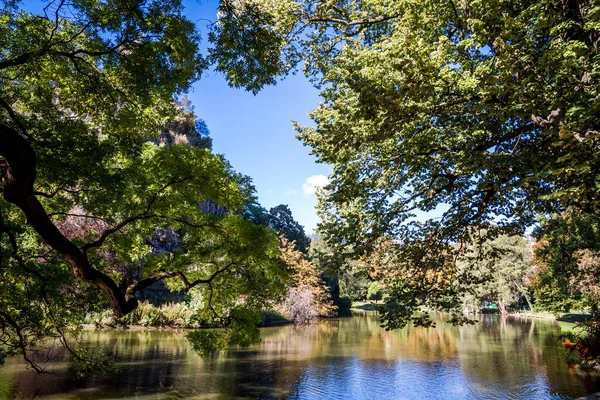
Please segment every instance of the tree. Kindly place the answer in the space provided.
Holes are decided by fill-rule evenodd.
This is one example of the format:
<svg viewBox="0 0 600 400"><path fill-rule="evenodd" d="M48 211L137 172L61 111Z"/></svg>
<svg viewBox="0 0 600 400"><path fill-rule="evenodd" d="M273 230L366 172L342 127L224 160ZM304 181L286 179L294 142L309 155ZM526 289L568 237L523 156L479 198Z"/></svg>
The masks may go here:
<svg viewBox="0 0 600 400"><path fill-rule="evenodd" d="M289 242L294 242L297 249L306 255L310 245L310 238L305 234L303 226L294 219L291 211L287 205L282 204L270 209L267 218L267 224L281 235L285 236Z"/></svg>
<svg viewBox="0 0 600 400"><path fill-rule="evenodd" d="M377 301L382 299L383 297L383 289L380 283L376 281L373 281L368 288L367 299Z"/></svg>
<svg viewBox="0 0 600 400"><path fill-rule="evenodd" d="M578 362L581 366L589 368L598 368L600 359L600 326L598 312L600 301L600 249L599 245L600 233L600 220L595 216L570 210L560 215L554 215L543 224L537 233L541 237L534 255L538 270L533 286L536 296L536 303L542 308L557 314L587 308L589 308L593 317L577 324L575 331L569 334L563 344L568 350L578 353Z"/></svg>
<svg viewBox="0 0 600 400"><path fill-rule="evenodd" d="M554 0L463 2L431 0L422 2L377 0L328 2L286 0L271 8L266 0L223 1L220 18L211 38L215 44L212 56L233 84L255 90L305 60L305 70L322 92L323 102L311 114L315 127L297 127L300 139L313 150L319 161L333 165L328 195L321 200L322 232L329 239L360 252L370 252L384 236L401 240L408 255L414 255L411 270L433 270L442 265L433 253L446 258L471 241L472 226L484 227L491 237L499 232L488 225L492 222L510 233L520 233L535 221L539 213L560 212L571 206L588 213L598 211L599 127L599 106L598 9L595 1ZM418 290L434 301L459 290L429 291L424 287ZM435 211L438 215L418 224L414 215ZM413 307L410 298L401 307Z"/></svg>
<svg viewBox="0 0 600 400"><path fill-rule="evenodd" d="M536 296L536 302L541 308L558 314L568 312L573 309L578 309L589 307L594 311L600 303L598 275L598 261L600 233L600 220L594 216L587 215L571 211L549 219L537 232L540 238L539 244L535 252L535 262L539 270L533 285Z"/></svg>
<svg viewBox="0 0 600 400"><path fill-rule="evenodd" d="M286 269L289 273L292 286L289 290L283 305L286 312L294 322L301 324L308 323L318 316L331 316L336 310L327 287L315 265L308 261L306 257L295 245L282 235L280 238L281 260Z"/></svg>
<svg viewBox="0 0 600 400"><path fill-rule="evenodd" d="M160 279L177 278L167 284L186 291L193 288L202 292L203 305L199 317L209 326L235 325L237 334L230 337L246 340L245 332L255 331L253 317L267 300L277 299L283 291L277 238L273 231L246 220L240 215L245 205L253 201L251 184L221 157L210 153L202 125L176 97L185 92L207 64L198 51L199 35L192 23L181 15L182 7L178 0L123 1L119 0L83 1L52 1L37 14L19 9L16 1L3 2L0 11L0 85L0 179L3 197L0 201L0 259L3 278L0 283L0 322L3 355L18 352L39 372L43 367L28 350L54 337L69 349L67 332L89 310L110 307L118 318L137 308L137 293ZM158 231L177 231L179 245L169 251L153 252L152 238ZM144 276L122 288L122 264L142 264ZM224 213L204 212L202 204L217 204Z"/></svg>
<svg viewBox="0 0 600 400"><path fill-rule="evenodd" d="M502 235L492 240L488 240L481 243L473 243L458 262L459 268L473 277L473 283L464 296L463 304L466 308L479 310L483 301L497 303L499 311L503 314L508 314L507 307L516 305L524 298L531 311L532 309L529 293L529 282L533 275L535 267L532 262L533 253L527 240L518 236Z"/></svg>
<svg viewBox="0 0 600 400"><path fill-rule="evenodd" d="M312 238L309 253L309 259L318 269L328 284L334 300L341 311L344 306L348 307L348 314L350 304L345 304L339 303L340 299L346 298L351 301L362 301L366 299L368 288L371 282L368 275L368 270L363 263L357 260L353 260L350 256L336 251L324 241L318 233Z"/></svg>
<svg viewBox="0 0 600 400"><path fill-rule="evenodd" d="M353 301L361 301L366 299L368 287L370 283L368 276L368 272L360 262L351 258L346 254L335 250L324 241L317 232L311 239L308 257L311 263L315 265L328 287L333 301L338 311L338 315L351 315L351 307Z"/></svg>

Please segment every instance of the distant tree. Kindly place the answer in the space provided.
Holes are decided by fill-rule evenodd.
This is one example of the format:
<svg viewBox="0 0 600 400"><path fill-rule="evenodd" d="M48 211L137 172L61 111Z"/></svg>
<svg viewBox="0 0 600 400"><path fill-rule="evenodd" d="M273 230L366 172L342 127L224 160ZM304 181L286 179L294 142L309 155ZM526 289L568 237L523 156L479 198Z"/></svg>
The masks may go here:
<svg viewBox="0 0 600 400"><path fill-rule="evenodd" d="M281 235L285 236L289 242L294 242L297 249L306 255L308 252L310 244L310 238L305 234L304 227L293 218L292 213L288 206L281 204L269 210L267 221L267 225L272 228Z"/></svg>
<svg viewBox="0 0 600 400"><path fill-rule="evenodd" d="M245 206L243 214L245 218L259 225L265 226L269 226L269 214L267 210L258 203L258 201L254 201L249 203Z"/></svg>
<svg viewBox="0 0 600 400"><path fill-rule="evenodd" d="M366 299L368 288L371 282L368 275L368 270L363 263L353 259L348 255L337 251L326 243L318 233L312 238L309 253L309 258L312 263L315 264L330 286L334 300L347 297L351 301L361 301Z"/></svg>
<svg viewBox="0 0 600 400"><path fill-rule="evenodd" d="M383 288L379 282L376 281L371 283L368 289L367 298L369 300L380 301L383 297Z"/></svg>
<svg viewBox="0 0 600 400"><path fill-rule="evenodd" d="M533 253L527 240L518 236L503 235L491 240L486 240L480 243L476 242L471 244L465 253L457 262L457 266L461 273L470 275L471 285L465 289L463 296L465 308L474 308L479 310L483 301L497 303L499 311L503 314L507 314L507 308L517 304L524 298L531 310L532 308L529 290L529 283L534 273L535 267L532 263Z"/></svg>

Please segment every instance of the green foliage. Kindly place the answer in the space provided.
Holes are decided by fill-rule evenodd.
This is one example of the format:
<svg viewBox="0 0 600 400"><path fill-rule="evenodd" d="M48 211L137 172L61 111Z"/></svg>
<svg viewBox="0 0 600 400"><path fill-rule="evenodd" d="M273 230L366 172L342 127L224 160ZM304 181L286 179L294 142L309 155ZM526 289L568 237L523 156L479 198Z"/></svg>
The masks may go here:
<svg viewBox="0 0 600 400"><path fill-rule="evenodd" d="M370 284L368 289L367 298L369 300L373 300L377 301L382 299L383 297L383 288L379 282L375 281Z"/></svg>
<svg viewBox="0 0 600 400"><path fill-rule="evenodd" d="M517 305L524 298L529 299L529 284L535 273L535 267L532 262L533 253L527 240L518 236L503 235L491 240L472 243L458 262L458 268L461 274L469 275L470 284L466 285L463 297L463 305L467 310L480 312L484 301L497 303L501 312L506 313L508 307Z"/></svg>
<svg viewBox="0 0 600 400"><path fill-rule="evenodd" d="M213 30L209 35L209 39L213 44L210 54L211 61L215 63L218 71L225 73L231 86L238 87L243 87L255 93L266 85L274 84L276 77L289 71L299 58L296 54L287 47L287 41L295 36L294 30L300 5L291 0L277 1L251 0L225 0L220 2L218 24L214 25Z"/></svg>
<svg viewBox="0 0 600 400"><path fill-rule="evenodd" d="M392 238L404 244L408 275L425 270L445 275L451 283L456 279L450 265L437 259L452 260L455 246L472 242L470 226L489 226L490 222L515 235L534 223L538 215L562 211L571 206L586 212L598 212L600 155L598 149L600 60L597 53L599 8L596 1L439 1L384 0L327 2L318 0L300 1L288 0L273 8L269 0L240 0L227 2L213 36L216 55L227 61L220 64L224 70L234 71L231 82L253 90L270 81L264 76L282 73L284 61L292 65L300 59L324 98L311 116L315 126L297 127L300 138L321 161L334 167L328 192L320 199L321 231L326 239L361 254L373 251L383 238ZM428 278L432 291L415 281L404 293L438 305L458 302L458 290L450 284L441 286ZM231 49L244 49L243 54L218 49L224 40ZM271 34L285 32L285 41L272 40ZM249 6L256 22L244 19ZM407 285L403 268L399 285ZM257 74L255 82L243 74ZM488 229L491 238L500 229ZM428 219L417 223L416 215Z"/></svg>
<svg viewBox="0 0 600 400"><path fill-rule="evenodd" d="M588 215L576 212L569 212L547 220L539 230L537 234L540 239L536 252L536 261L539 269L534 286L536 297L536 302L541 308L556 313L563 313L575 309L596 306L600 303L598 292L600 284L597 280L598 272L597 254L600 249L600 220L593 215Z"/></svg>
<svg viewBox="0 0 600 400"><path fill-rule="evenodd" d="M294 242L297 249L306 255L308 252L311 241L309 237L305 234L304 227L293 218L292 213L288 206L282 204L270 209L267 218L267 225L272 228L281 235L285 236L289 242Z"/></svg>
<svg viewBox="0 0 600 400"><path fill-rule="evenodd" d="M110 373L118 372L118 368L114 365L114 361L102 348L85 348L81 347L76 349L73 355L73 362L69 367L76 377L76 378L81 379L90 375L107 375Z"/></svg>
<svg viewBox="0 0 600 400"><path fill-rule="evenodd" d="M274 309L266 310L261 311L261 319L260 326L262 327L271 326L275 324L285 323L289 321L284 314L279 311Z"/></svg>
<svg viewBox="0 0 600 400"><path fill-rule="evenodd" d="M250 309L243 307L235 307L231 314L231 320L227 329L202 329L189 332L185 335L190 341L194 350L204 357L219 351L225 351L229 346L238 345L244 347L260 342L260 333L258 329L258 325L261 320L260 314Z"/></svg>
<svg viewBox="0 0 600 400"><path fill-rule="evenodd" d="M133 311L120 319L115 317L113 313L109 310L87 314L84 322L98 326L138 325L156 327L169 327L192 328L201 326L201 321L197 321L195 317L198 310L191 305L185 302L169 303L155 306L147 302L143 302Z"/></svg>
<svg viewBox="0 0 600 400"><path fill-rule="evenodd" d="M311 241L309 253L309 259L317 268L325 278L329 285L334 301L346 297L351 301L363 301L366 299L368 288L371 282L368 276L368 272L363 263L353 259L349 256L328 245L324 239L317 233Z"/></svg>

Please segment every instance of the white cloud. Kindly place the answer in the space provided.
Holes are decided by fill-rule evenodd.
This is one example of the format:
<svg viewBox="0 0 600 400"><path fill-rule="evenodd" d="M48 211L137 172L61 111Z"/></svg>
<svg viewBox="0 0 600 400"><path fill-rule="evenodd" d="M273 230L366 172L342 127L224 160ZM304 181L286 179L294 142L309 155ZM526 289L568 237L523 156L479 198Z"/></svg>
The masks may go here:
<svg viewBox="0 0 600 400"><path fill-rule="evenodd" d="M317 187L321 187L326 186L329 182L328 178L324 175L315 175L308 177L306 181L303 185L303 191L305 195L313 195L316 191Z"/></svg>

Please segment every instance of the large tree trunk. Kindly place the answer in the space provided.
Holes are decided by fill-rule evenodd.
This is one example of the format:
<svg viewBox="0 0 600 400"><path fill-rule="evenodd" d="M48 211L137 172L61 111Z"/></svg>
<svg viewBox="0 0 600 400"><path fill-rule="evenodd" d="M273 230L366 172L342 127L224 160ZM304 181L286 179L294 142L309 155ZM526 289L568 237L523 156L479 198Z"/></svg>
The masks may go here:
<svg viewBox="0 0 600 400"><path fill-rule="evenodd" d="M168 278L180 278L187 290L199 284L210 284L216 276L228 270L233 263L216 270L210 277L189 282L185 275L181 271L167 272L160 272L152 276L131 284L127 288L124 294L113 280L107 275L91 266L87 254L88 249L100 247L106 238L126 225L136 220L148 218L150 214L150 208L158 193L150 200L146 210L125 220L111 228L104 231L97 240L86 244L81 249L65 237L49 218L42 205L35 196L34 183L36 176L36 161L35 152L26 139L13 129L0 123L0 157L4 157L0 162L0 182L3 186L4 199L20 208L27 218L27 223L40 235L44 242L66 258L71 265L75 276L79 279L97 286L105 292L116 316L120 318L137 308L138 302L135 294L156 282Z"/></svg>
<svg viewBox="0 0 600 400"><path fill-rule="evenodd" d="M5 159L0 161L0 181L3 185L4 199L20 208L26 216L28 224L32 226L46 243L59 253L65 256L72 266L75 276L84 281L97 285L107 294L112 308L118 317L125 315L137 307L137 300L134 295L125 297L121 292L115 282L105 274L91 267L87 255L79 248L64 236L53 223L34 194L34 183L36 176L36 161L35 152L26 139L13 129L0 123L0 155Z"/></svg>

